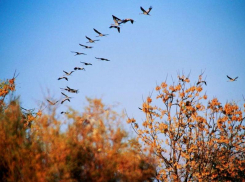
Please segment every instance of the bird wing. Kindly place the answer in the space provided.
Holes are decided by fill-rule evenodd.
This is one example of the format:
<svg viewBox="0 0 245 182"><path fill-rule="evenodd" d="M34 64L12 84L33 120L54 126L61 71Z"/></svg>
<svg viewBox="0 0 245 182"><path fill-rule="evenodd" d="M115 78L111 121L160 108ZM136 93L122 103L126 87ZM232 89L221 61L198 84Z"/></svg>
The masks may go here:
<svg viewBox="0 0 245 182"><path fill-rule="evenodd" d="M95 32L99 34L102 34L100 32L95 29L94 30Z"/></svg>
<svg viewBox="0 0 245 182"><path fill-rule="evenodd" d="M150 6L151 7L147 10L147 14L148 12L149 14L152 9L152 6Z"/></svg>
<svg viewBox="0 0 245 182"><path fill-rule="evenodd" d="M91 40L89 37L85 36L88 40Z"/></svg>
<svg viewBox="0 0 245 182"><path fill-rule="evenodd" d="M63 71L65 74L69 74L69 73L63 70Z"/></svg>
<svg viewBox="0 0 245 182"><path fill-rule="evenodd" d="M232 78L227 75L228 78L231 79L232 79Z"/></svg>
<svg viewBox="0 0 245 182"><path fill-rule="evenodd" d="M233 80L235 80L239 77L237 77Z"/></svg>
<svg viewBox="0 0 245 182"><path fill-rule="evenodd" d="M144 12L146 12L141 6L140 9Z"/></svg>
<svg viewBox="0 0 245 182"><path fill-rule="evenodd" d="M120 33L120 27L117 27L118 32Z"/></svg>
<svg viewBox="0 0 245 182"><path fill-rule="evenodd" d="M66 97L69 97L67 95L62 92L60 93Z"/></svg>
<svg viewBox="0 0 245 182"><path fill-rule="evenodd" d="M112 14L113 19L117 21L123 21L117 17L113 15Z"/></svg>
<svg viewBox="0 0 245 182"><path fill-rule="evenodd" d="M79 44L81 46L85 47L85 45Z"/></svg>

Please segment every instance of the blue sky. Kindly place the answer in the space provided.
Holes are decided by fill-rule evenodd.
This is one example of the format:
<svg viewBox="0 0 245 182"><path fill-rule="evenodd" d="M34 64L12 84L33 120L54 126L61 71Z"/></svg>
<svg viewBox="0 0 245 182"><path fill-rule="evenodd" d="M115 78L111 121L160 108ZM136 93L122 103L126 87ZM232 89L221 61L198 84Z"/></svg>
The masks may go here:
<svg viewBox="0 0 245 182"><path fill-rule="evenodd" d="M204 78L206 77L207 85L204 89L210 98L217 97L223 102L235 100L241 102L245 87L245 0L212 0L198 1L194 0L182 1L155 1L143 0L121 1L108 0L104 1L63 0L55 1L28 1L0 0L0 79L12 78L15 69L19 74L17 81L17 90L16 94L21 96L22 106L28 109L37 107L37 102L44 101L44 96L48 96L47 89L54 99L61 99L60 88L68 86L79 90L79 94L68 94L73 97L70 103L59 106L59 110L66 110L68 105L80 111L86 103L85 97L102 98L106 104L120 103L120 109L126 109L130 116L141 118L138 108L142 103L142 97L146 98L152 91L157 83L161 83L168 75L168 81L171 82L171 75L175 80L178 72L191 73L191 80L196 80L201 71L205 70ZM57 78L63 75L63 70L70 71L76 66L82 66L81 61L90 62L94 65L86 67L86 71L78 71L69 77L69 81L62 80L58 81ZM131 18L136 21L133 25L129 23L123 25L120 33L108 27L113 23L112 14L122 19ZM109 36L100 38L95 44L86 44L87 40L85 36L94 38L97 34L93 31L93 27ZM147 9L152 6L151 16L139 15L141 6ZM227 82L226 74L232 77L239 77L237 82ZM69 51L80 51L86 53L86 56L75 56ZM93 57L104 57L110 59L110 62L100 62ZM78 45L79 43L94 46L91 50L84 49Z"/></svg>

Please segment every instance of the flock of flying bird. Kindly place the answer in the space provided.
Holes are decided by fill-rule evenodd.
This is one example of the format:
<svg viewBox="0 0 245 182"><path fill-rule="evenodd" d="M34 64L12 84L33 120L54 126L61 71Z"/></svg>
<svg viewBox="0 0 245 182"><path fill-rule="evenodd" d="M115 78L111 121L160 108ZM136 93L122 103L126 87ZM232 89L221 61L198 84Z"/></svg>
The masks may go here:
<svg viewBox="0 0 245 182"><path fill-rule="evenodd" d="M130 18L122 19L119 18L113 15L112 16L114 23L108 28L113 28L117 29L118 33L120 33L120 29L121 29L120 25L129 22L132 24L134 23L134 20ZM75 67L74 70L73 70L69 72L63 70L63 71L65 75L58 78L58 80L60 80L65 79L67 82L68 80L68 76L69 76L74 72L78 70L82 70L85 71L85 68L83 67ZM59 88L62 90L66 91L70 93L78 93L78 91L77 89L73 89L67 86L65 87L67 88ZM62 104L67 101L71 102L70 101L71 97L62 92L61 93L64 97L61 102L61 104ZM151 15L149 14L152 9L152 6L150 6L148 10L143 9L145 8L140 7L141 10L143 15ZM93 30L98 34L96 37L103 37L108 35L110 34L103 34L94 28ZM100 40L94 39L92 39L86 36L85 36L87 40L89 41L85 43L94 43ZM46 99L49 104L51 105L55 105L60 101L52 101L48 99ZM71 52L75 54L74 56L82 55L86 55L86 54L81 52L71 51ZM93 47L91 46L80 44L78 44L86 49L92 49ZM96 57L94 58L103 61L110 61L110 60L106 58ZM92 65L91 63L85 62L79 62L82 63L86 66ZM68 114L68 112L62 111L61 114Z"/></svg>
<svg viewBox="0 0 245 182"><path fill-rule="evenodd" d="M129 22L132 24L134 23L134 20L130 18L122 19L119 18L113 15L112 16L114 23L108 28L116 28L119 33L121 28L120 25ZM81 70L85 71L85 68L83 67L74 67L74 70L73 70L69 72L63 70L63 71L65 74L65 76L59 77L58 80L66 79L64 80L68 81L68 76L70 76L74 71ZM77 89L73 89L67 86L65 87L67 88L62 88L60 89L71 93L78 93L78 91ZM61 93L64 97L61 102L61 104L62 104L67 101L71 102L70 101L71 97L62 92ZM148 10L143 9L145 8L140 7L142 13L139 14L149 15L150 11L152 10L152 6L150 6ZM94 28L93 30L98 34L96 37L103 37L108 35L110 34L103 34ZM94 39L94 40L86 36L85 36L87 40L89 41L85 43L94 43L100 40ZM50 101L48 98L47 100L50 105L55 105L60 101ZM76 54L73 56L81 55L85 55L87 54L80 52L72 51L71 52ZM228 78L230 82L237 81L237 78L239 77L233 78L232 78L227 75L227 79ZM78 44L86 49L92 49L93 47L91 46L80 44ZM96 57L94 58L103 61L110 61L109 59L105 58ZM79 62L82 63L86 66L92 65L91 63L85 62ZM206 85L206 81L205 81L201 81L196 84L200 84L202 82ZM69 112L66 112L62 111L61 114L66 114Z"/></svg>

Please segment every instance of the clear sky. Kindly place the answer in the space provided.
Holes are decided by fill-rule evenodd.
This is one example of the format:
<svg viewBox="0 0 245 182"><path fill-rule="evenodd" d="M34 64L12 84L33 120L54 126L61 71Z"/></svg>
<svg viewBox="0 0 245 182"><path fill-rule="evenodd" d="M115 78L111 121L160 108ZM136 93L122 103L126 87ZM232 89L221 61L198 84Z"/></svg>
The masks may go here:
<svg viewBox="0 0 245 182"><path fill-rule="evenodd" d="M19 74L17 81L17 95L21 95L22 106L29 109L37 106L37 101L44 101L48 89L53 99L62 99L60 88L68 86L79 90L79 94L67 94L73 97L71 102L59 106L59 110L66 110L67 105L79 110L85 106L85 97L96 98L102 98L106 104L120 103L120 109L126 109L129 116L141 117L138 109L142 103L142 97L146 98L152 91L158 83L162 83L168 74L168 81L171 82L171 75L175 80L178 72L191 73L190 79L195 79L204 69L207 85L204 89L210 98L217 97L223 102L230 101L241 101L243 93L245 97L245 0L206 0L202 1L192 0L183 1L171 0L137 0L123 1L107 0L103 1L93 0L86 1L82 0L66 0L52 1L48 0L36 1L0 0L0 79L11 78L16 69ZM80 61L90 62L94 65L85 67L87 71L77 71L70 76L68 82L64 80L57 81L58 77L63 76L63 70L70 71L76 66L83 66ZM120 34L116 29L108 29L113 22L112 15L122 19L131 18L135 20L134 24L129 23L122 25ZM93 30L93 28L109 35L92 44L86 44L87 40L85 36L93 38L97 35ZM141 6L147 9L152 6L151 16L139 15ZM237 82L227 82L226 74L232 77L239 77ZM112 60L108 62L98 61L93 57L103 57ZM94 46L89 50L80 47L78 43ZM78 51L86 53L87 55L76 56L70 51Z"/></svg>

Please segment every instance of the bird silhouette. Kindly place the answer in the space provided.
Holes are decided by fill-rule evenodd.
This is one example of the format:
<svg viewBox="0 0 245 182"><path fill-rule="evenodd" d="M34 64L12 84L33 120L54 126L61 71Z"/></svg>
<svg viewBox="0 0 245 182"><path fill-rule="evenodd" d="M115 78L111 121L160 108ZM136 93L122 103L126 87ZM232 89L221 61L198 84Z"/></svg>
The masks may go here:
<svg viewBox="0 0 245 182"><path fill-rule="evenodd" d="M227 75L227 79L228 77L230 82L237 81L238 77L234 78L232 78Z"/></svg>
<svg viewBox="0 0 245 182"><path fill-rule="evenodd" d="M96 41L100 41L98 40L93 40L90 38L86 36L85 37L90 41L86 43L94 43Z"/></svg>
<svg viewBox="0 0 245 182"><path fill-rule="evenodd" d="M64 77L59 77L58 80L65 79L67 82L68 80L68 78L63 76Z"/></svg>
<svg viewBox="0 0 245 182"><path fill-rule="evenodd" d="M20 108L22 109L29 113L33 113L35 109L26 109L22 107Z"/></svg>
<svg viewBox="0 0 245 182"><path fill-rule="evenodd" d="M50 105L54 105L59 102L57 101L53 102L47 99L46 99L49 103Z"/></svg>
<svg viewBox="0 0 245 182"><path fill-rule="evenodd" d="M93 65L91 63L83 62L79 62L82 63L85 65Z"/></svg>
<svg viewBox="0 0 245 182"><path fill-rule="evenodd" d="M206 81L198 81L197 84L198 85L201 83L205 83L203 84L207 85Z"/></svg>
<svg viewBox="0 0 245 182"><path fill-rule="evenodd" d="M132 19L127 18L129 19L123 19L121 23L128 23L126 22L130 21L132 25L134 22L134 20Z"/></svg>
<svg viewBox="0 0 245 182"><path fill-rule="evenodd" d="M66 101L69 101L70 103L70 98L72 98L68 96L62 92L60 93L66 97L61 101L61 105L62 104Z"/></svg>
<svg viewBox="0 0 245 182"><path fill-rule="evenodd" d="M65 101L69 101L70 103L70 99L69 98L64 98L61 102L62 105Z"/></svg>
<svg viewBox="0 0 245 182"><path fill-rule="evenodd" d="M97 59L104 61L111 61L105 58L100 58L94 57Z"/></svg>
<svg viewBox="0 0 245 182"><path fill-rule="evenodd" d="M148 10L143 9L145 8L140 7L140 9L141 9L143 13L139 13L141 14L148 15L151 15L149 14L152 9L152 6L150 6Z"/></svg>
<svg viewBox="0 0 245 182"><path fill-rule="evenodd" d="M69 114L69 112L62 111L61 114Z"/></svg>
<svg viewBox="0 0 245 182"><path fill-rule="evenodd" d="M68 76L70 75L75 71L71 71L70 73L63 70L63 72Z"/></svg>
<svg viewBox="0 0 245 182"><path fill-rule="evenodd" d="M87 55L84 53L79 52L71 51L73 53L77 53L73 56L82 55Z"/></svg>
<svg viewBox="0 0 245 182"><path fill-rule="evenodd" d="M87 48L85 49L90 49L94 47L90 46L87 46L82 44L78 44L81 46Z"/></svg>
<svg viewBox="0 0 245 182"><path fill-rule="evenodd" d="M71 93L78 93L78 90L74 89L71 88L67 86L67 88L59 88L65 90Z"/></svg>
<svg viewBox="0 0 245 182"><path fill-rule="evenodd" d="M81 67L75 67L74 70L84 70L85 72L85 68Z"/></svg>
<svg viewBox="0 0 245 182"><path fill-rule="evenodd" d="M99 32L99 31L94 28L93 30L98 34L100 35L95 37L100 37L105 36L110 34L103 34Z"/></svg>

